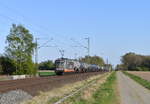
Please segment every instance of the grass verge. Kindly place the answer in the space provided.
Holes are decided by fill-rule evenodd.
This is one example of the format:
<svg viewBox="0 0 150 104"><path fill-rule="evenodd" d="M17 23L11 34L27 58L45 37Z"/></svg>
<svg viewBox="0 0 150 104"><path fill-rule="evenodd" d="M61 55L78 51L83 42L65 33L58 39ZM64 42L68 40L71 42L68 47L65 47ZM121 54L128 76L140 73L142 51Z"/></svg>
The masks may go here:
<svg viewBox="0 0 150 104"><path fill-rule="evenodd" d="M116 91L115 87L116 83L116 72L113 72L107 79L105 83L103 84L102 85L96 92L94 95L95 101L95 103L93 104L117 104L118 102L117 97L115 91L116 93L115 89Z"/></svg>
<svg viewBox="0 0 150 104"><path fill-rule="evenodd" d="M150 90L150 82L146 80L141 78L141 77L134 75L124 71L123 73L128 76L132 79L136 81L136 82L140 84L146 88Z"/></svg>
<svg viewBox="0 0 150 104"><path fill-rule="evenodd" d="M85 89L85 91L79 93L69 99L65 102L62 104L118 104L118 100L116 94L115 87L116 89L116 72L112 72L112 74L108 77L107 78L104 82L100 84L99 81L95 84L97 85L91 86L87 89Z"/></svg>
<svg viewBox="0 0 150 104"><path fill-rule="evenodd" d="M38 72L39 76L44 76L42 77L47 76L51 76L56 75L55 72Z"/></svg>

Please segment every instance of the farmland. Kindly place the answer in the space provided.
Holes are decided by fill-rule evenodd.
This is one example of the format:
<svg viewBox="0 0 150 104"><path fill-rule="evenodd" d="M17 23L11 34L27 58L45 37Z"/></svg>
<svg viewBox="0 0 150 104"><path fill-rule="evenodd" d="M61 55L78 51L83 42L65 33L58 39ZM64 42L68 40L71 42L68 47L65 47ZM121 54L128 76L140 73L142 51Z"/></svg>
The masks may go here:
<svg viewBox="0 0 150 104"><path fill-rule="evenodd" d="M142 78L143 79L150 81L150 72L148 70L147 72L141 71L131 71L127 72L138 76Z"/></svg>

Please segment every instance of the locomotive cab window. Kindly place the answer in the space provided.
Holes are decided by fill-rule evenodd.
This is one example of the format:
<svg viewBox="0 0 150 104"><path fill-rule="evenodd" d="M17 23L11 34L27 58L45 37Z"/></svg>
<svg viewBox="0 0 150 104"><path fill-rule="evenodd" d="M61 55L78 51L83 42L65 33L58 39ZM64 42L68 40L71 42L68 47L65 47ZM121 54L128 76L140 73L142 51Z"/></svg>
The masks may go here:
<svg viewBox="0 0 150 104"><path fill-rule="evenodd" d="M56 67L64 67L64 62L57 62L55 63Z"/></svg>

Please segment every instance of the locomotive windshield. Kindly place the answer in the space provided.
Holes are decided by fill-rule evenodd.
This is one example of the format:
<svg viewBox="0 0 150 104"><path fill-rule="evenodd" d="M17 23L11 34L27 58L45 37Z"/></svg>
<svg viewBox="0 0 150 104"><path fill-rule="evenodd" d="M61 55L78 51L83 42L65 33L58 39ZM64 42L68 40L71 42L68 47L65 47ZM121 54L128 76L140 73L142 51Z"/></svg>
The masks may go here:
<svg viewBox="0 0 150 104"><path fill-rule="evenodd" d="M64 66L64 62L58 61L56 61L55 64L57 68L63 68Z"/></svg>

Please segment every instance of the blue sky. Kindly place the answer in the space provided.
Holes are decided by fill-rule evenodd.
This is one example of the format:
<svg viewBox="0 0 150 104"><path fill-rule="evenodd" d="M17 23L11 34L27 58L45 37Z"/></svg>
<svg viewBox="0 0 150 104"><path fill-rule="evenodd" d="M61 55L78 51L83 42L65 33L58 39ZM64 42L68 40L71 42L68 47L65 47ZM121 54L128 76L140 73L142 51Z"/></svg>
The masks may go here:
<svg viewBox="0 0 150 104"><path fill-rule="evenodd" d="M53 60L60 57L59 49L65 49L65 56L69 58L74 58L76 52L78 57L83 56L87 54L85 48L80 48L72 47L78 45L77 42L84 45L88 44L84 38L90 37L91 44L91 48L90 55L97 55L102 56L106 60L108 57L110 64L115 64L120 63L120 59L122 55L128 52L134 52L140 54L149 55L150 51L150 45L149 47L150 39L150 1L142 0L4 0L0 0L0 53L3 53L6 45L5 41L12 23L21 24L28 28L35 37L42 38L39 40L39 44L43 44L43 43L53 37L53 40L46 45L58 46L60 47L44 47L39 50L39 61L43 61L49 59ZM73 38L76 42L72 41L71 38Z"/></svg>

